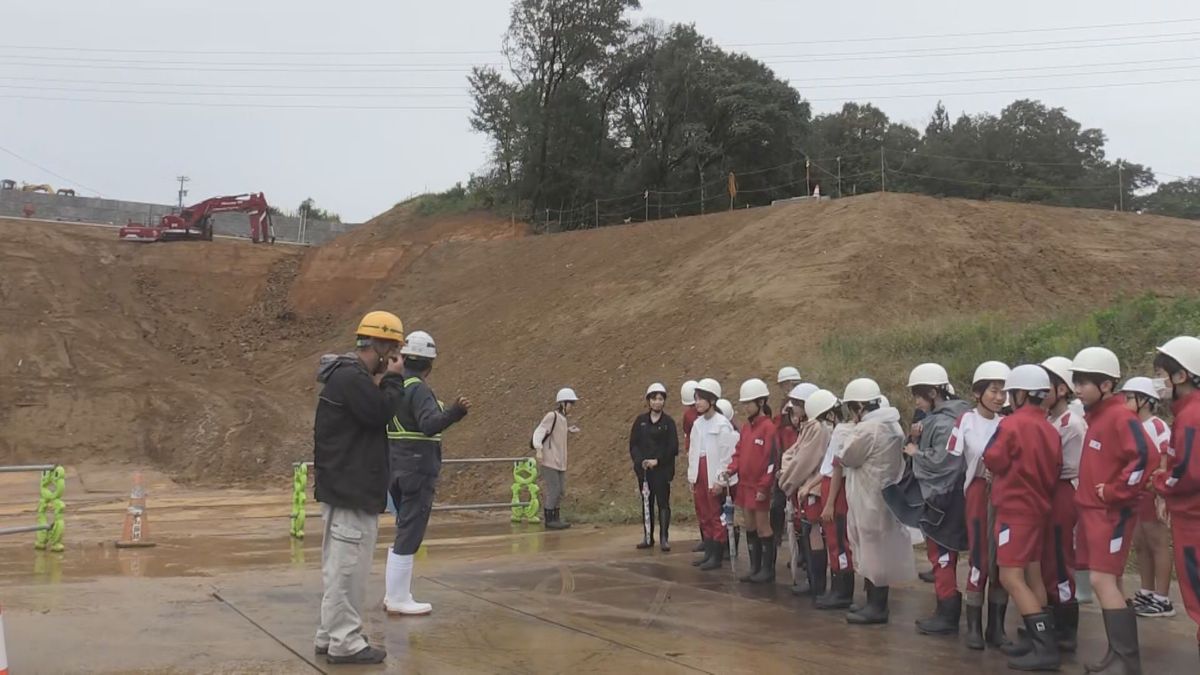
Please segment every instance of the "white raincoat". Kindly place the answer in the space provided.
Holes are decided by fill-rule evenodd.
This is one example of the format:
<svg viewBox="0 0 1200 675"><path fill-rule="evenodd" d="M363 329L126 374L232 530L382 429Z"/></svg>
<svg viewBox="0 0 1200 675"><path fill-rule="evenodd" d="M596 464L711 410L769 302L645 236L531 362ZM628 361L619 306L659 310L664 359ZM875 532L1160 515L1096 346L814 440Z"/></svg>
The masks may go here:
<svg viewBox="0 0 1200 675"><path fill-rule="evenodd" d="M844 469L845 487L849 509L847 531L857 573L867 578L876 586L888 586L913 580L916 574L912 542L908 530L892 513L883 500L882 488L900 480L903 470L903 448L905 435L899 424L900 416L898 409L887 407L867 413L861 422L854 425L837 456Z"/></svg>

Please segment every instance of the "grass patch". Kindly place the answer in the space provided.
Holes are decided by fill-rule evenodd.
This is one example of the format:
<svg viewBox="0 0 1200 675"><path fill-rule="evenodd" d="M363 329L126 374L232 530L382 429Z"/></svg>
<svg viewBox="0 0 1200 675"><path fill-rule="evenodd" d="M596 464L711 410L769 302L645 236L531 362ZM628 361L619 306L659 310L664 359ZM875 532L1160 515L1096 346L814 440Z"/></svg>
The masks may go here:
<svg viewBox="0 0 1200 675"><path fill-rule="evenodd" d="M409 205L414 206L417 215L427 216L462 213L480 210L490 210L493 206L492 201L488 195L469 188L458 182L454 187L442 192L421 194L398 203L397 207Z"/></svg>
<svg viewBox="0 0 1200 675"><path fill-rule="evenodd" d="M1083 347L1099 345L1110 348L1120 357L1125 375L1149 374L1155 347L1176 335L1200 335L1200 295L1169 299L1146 295L1120 301L1100 310L1038 322L1018 323L997 315L988 314L933 324L905 325L874 331L832 334L821 343L817 357L807 368L817 382L831 384L837 394L850 379L867 376L876 379L895 405L907 411L911 404L905 388L909 371L919 363L931 361L945 365L960 395L969 394L971 377L977 365L987 360L1000 360L1012 366L1024 363L1037 363L1053 355L1072 357Z"/></svg>

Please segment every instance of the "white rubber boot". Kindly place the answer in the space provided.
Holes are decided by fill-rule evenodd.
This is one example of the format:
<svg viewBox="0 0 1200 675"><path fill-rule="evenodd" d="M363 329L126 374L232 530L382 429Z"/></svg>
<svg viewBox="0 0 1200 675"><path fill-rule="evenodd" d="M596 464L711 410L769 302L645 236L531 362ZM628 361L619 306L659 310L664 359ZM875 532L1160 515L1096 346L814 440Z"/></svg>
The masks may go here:
<svg viewBox="0 0 1200 675"><path fill-rule="evenodd" d="M385 576L385 586L386 590L384 602L385 611L390 615L428 615L432 610L431 604L415 602L411 594L411 584L414 555L398 555L389 547Z"/></svg>

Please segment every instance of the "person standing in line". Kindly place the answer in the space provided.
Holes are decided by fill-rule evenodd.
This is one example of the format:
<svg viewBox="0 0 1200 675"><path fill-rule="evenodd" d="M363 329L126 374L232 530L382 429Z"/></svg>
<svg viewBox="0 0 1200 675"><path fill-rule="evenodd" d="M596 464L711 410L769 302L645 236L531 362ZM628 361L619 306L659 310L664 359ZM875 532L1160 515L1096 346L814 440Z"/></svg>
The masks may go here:
<svg viewBox="0 0 1200 675"><path fill-rule="evenodd" d="M378 516L385 510L388 490L388 440L385 427L404 397L402 363L394 356L405 340L401 319L388 312L374 310L363 317L356 330L355 350L347 354L322 356L317 378L322 385L316 409L314 425L314 496L320 504L324 527L322 541L322 572L323 592L319 624L314 641L315 652L335 664L380 664L386 659L386 650L369 645L364 633L362 617L368 580L378 531Z"/></svg>
<svg viewBox="0 0 1200 675"><path fill-rule="evenodd" d="M922 421L919 441L906 445L904 453L912 457L913 474L919 484L926 515L921 521L926 540L927 555L935 573L936 610L932 616L916 621L918 633L930 635L957 634L962 610L962 596L957 587L957 571L958 553L967 547L965 512L965 498L962 488L966 468L962 454L949 452L947 446L957 420L969 410L969 404L954 397L946 369L939 364L927 363L916 366L910 374L908 385L916 408L926 413ZM930 518L931 511L938 515Z"/></svg>
<svg viewBox="0 0 1200 675"><path fill-rule="evenodd" d="M1150 491L1141 495L1138 508L1138 524L1135 530L1134 542L1142 588L1134 594L1133 606L1139 617L1170 617L1176 614L1169 596L1172 566L1169 529L1166 523L1165 502ZM1170 429L1163 420L1154 415L1160 401L1160 395L1149 377L1133 377L1121 387L1120 393L1125 394L1127 407L1141 420L1148 439L1161 456L1169 451L1171 436Z"/></svg>
<svg viewBox="0 0 1200 675"><path fill-rule="evenodd" d="M799 370L792 366L785 366L777 373L777 383L780 389L781 399L779 411L772 420L776 430L773 455L774 465L778 472L782 453L796 441L797 431L788 410L793 404L788 394L797 386L803 382ZM770 515L776 550L783 544L787 500L777 481L772 487L770 505Z"/></svg>
<svg viewBox="0 0 1200 675"><path fill-rule="evenodd" d="M562 520L560 510L561 501L566 495L567 450L569 434L579 430L570 423L569 416L579 399L572 388L563 388L556 394L556 409L547 413L534 432L532 443L544 482L542 494L546 529L560 530L569 528L570 524Z"/></svg>
<svg viewBox="0 0 1200 675"><path fill-rule="evenodd" d="M667 394L665 386L660 383L652 383L647 390L645 397L648 410L636 418L630 431L629 446L631 459L638 484L638 494L641 499L645 529L643 541L635 547L640 550L648 549L654 546L655 505L658 512L660 549L664 552L670 552L669 529L671 516L670 489L675 472L675 461L679 447L678 433L674 420L664 412Z"/></svg>
<svg viewBox="0 0 1200 675"><path fill-rule="evenodd" d="M882 406L882 394L875 380L861 378L848 383L843 398L853 426L835 458L843 466L849 510L847 528L856 570L865 580L866 604L845 616L849 624L887 624L889 617L889 590L892 583L903 583L916 577L910 532L893 514L883 498L883 488L900 480L903 470L902 451L905 435L900 425L900 414L895 408Z"/></svg>
<svg viewBox="0 0 1200 675"><path fill-rule="evenodd" d="M1072 363L1072 377L1076 392L1087 412L1088 429L1084 442L1076 500L1082 537L1077 552L1090 572L1094 592L1101 607L1109 649L1102 661L1087 666L1090 672L1112 675L1142 672L1136 612L1126 603L1122 582L1136 520L1135 510L1149 474L1158 463L1157 452L1151 447L1140 421L1125 405L1124 396L1117 396L1117 384L1121 375L1119 360L1111 351L1101 347L1089 347L1078 353Z"/></svg>
<svg viewBox="0 0 1200 675"><path fill-rule="evenodd" d="M1200 446L1197 442L1200 437L1200 339L1188 335L1172 339L1158 349L1154 361L1155 372L1171 395L1173 418L1171 443L1154 475L1155 491L1165 498L1174 542L1175 562L1185 609L1192 620L1200 627ZM1200 649L1200 630L1197 631L1197 642Z"/></svg>
<svg viewBox="0 0 1200 675"><path fill-rule="evenodd" d="M422 331L413 331L401 349L405 395L387 428L391 475L389 491L396 513L396 535L386 563L384 608L388 615L423 615L432 612L431 604L414 601L411 591L414 557L424 538L433 505L436 485L442 462L441 433L465 417L471 405L469 399L459 396L447 411L427 382L438 354L432 335Z"/></svg>
<svg viewBox="0 0 1200 675"><path fill-rule="evenodd" d="M698 382L688 379L681 387L681 402L684 407L681 416L681 425L683 445L684 450L690 447L690 436L693 425L698 416L695 404L695 389ZM704 535L698 524L698 531L700 535L700 539L691 552L700 553L705 552Z"/></svg>
<svg viewBox="0 0 1200 675"><path fill-rule="evenodd" d="M773 583L775 579L776 549L771 523L771 492L775 483L775 471L773 442L775 429L769 404L769 390L765 382L757 378L745 381L740 389L739 401L747 420L742 427L734 453L726 467L718 477L718 483L727 485L734 476L739 487L734 497L738 524L745 530L750 569L739 580L744 582Z"/></svg>
<svg viewBox="0 0 1200 675"><path fill-rule="evenodd" d="M983 463L993 475L991 500L996 509L997 563L1000 569L1000 580L1021 613L1025 629L1021 648L1008 661L1010 669L1028 671L1058 670L1061 660L1052 616L1042 608L1046 593L1040 568L1045 532L1062 463L1061 439L1047 420L1042 405L1050 390L1050 376L1041 366L1023 365L1013 368L1003 388L1011 395L1014 412L1002 420L984 452Z"/></svg>
<svg viewBox="0 0 1200 675"><path fill-rule="evenodd" d="M964 488L968 542L968 572L965 595L967 633L966 644L969 649L983 650L988 644L997 649L1005 644L1004 621L1009 597L992 571L994 560L990 510L991 477L982 460L984 451L1002 419L1000 412L1006 403L1005 383L1011 370L1005 363L990 361L978 365L972 380L972 392L976 400L976 407L960 416L947 445L947 453L964 457L966 468ZM986 638L983 627L983 605L986 593L988 602Z"/></svg>
<svg viewBox="0 0 1200 675"><path fill-rule="evenodd" d="M843 469L839 457L843 446L854 427L853 423L843 421L841 403L832 392L821 390L825 393L810 395L811 405L806 401L806 410L815 419L832 428L832 432L819 472L821 477L820 492L821 509L817 516L821 525L831 578L828 593L814 599L814 606L820 610L843 610L852 608L855 585L855 563L848 533L849 509ZM887 407L886 399L881 399L881 407Z"/></svg>
<svg viewBox="0 0 1200 675"><path fill-rule="evenodd" d="M705 572L720 568L728 543L728 534L721 522L721 513L725 491L718 480L719 475L731 460L739 438L728 419L717 411L716 405L721 393L721 385L711 378L703 378L696 387L696 408L699 415L692 429L688 454L688 480L693 496L697 518L704 534L705 556L692 564Z"/></svg>
<svg viewBox="0 0 1200 675"><path fill-rule="evenodd" d="M1049 604L1052 609L1059 651L1069 653L1076 651L1079 617L1077 555L1074 535L1078 530L1078 511L1075 500L1083 442L1088 428L1080 406L1076 405L1071 382L1071 360L1064 357L1053 357L1041 363L1050 378L1050 389L1044 405L1048 412L1048 419L1059 435L1063 454L1063 465L1053 498L1049 526L1046 530L1041 567Z"/></svg>
<svg viewBox="0 0 1200 675"><path fill-rule="evenodd" d="M828 578L825 547L819 515L822 509L820 468L831 439L833 426L818 419L809 419L807 400L821 390L810 384L801 384L794 388L788 397L791 408L790 416L800 431L796 442L782 453L778 482L787 498L795 501L802 525L796 529L800 553L807 561L806 578L791 589L795 595L811 595L815 599L826 592ZM812 407L819 417L837 405L836 396L829 402L830 393L818 396Z"/></svg>

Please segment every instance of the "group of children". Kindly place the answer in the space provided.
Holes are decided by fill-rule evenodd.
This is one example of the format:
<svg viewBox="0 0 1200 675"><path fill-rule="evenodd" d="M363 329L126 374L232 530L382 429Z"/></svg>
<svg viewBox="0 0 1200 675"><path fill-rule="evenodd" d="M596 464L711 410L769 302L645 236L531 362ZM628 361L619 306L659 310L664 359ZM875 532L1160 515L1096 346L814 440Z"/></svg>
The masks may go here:
<svg viewBox="0 0 1200 675"><path fill-rule="evenodd" d="M1055 356L1038 365L980 364L972 379L973 406L958 398L944 367L925 363L912 370L908 386L918 413L908 433L876 382L865 377L848 383L841 396L802 381L795 368L784 368L777 377L786 397L778 415L772 414L768 384L756 378L744 382L739 391L740 424L716 381L708 378L683 384L682 440L687 452L688 475L701 535L699 569L720 569L735 528L721 521L727 499L735 505L734 525L744 532L750 565L741 582L772 583L777 553L789 524L798 540L790 563L806 570L792 591L812 596L818 609L850 609L845 620L855 624L887 623L889 586L916 578L910 527L925 535L937 602L933 615L916 623L919 633L936 635L957 634L965 603L968 648L1001 650L1016 670L1056 670L1063 651L1075 651L1079 614L1076 573L1086 571L1103 615L1109 650L1087 673L1141 673L1137 616L1169 616L1175 612L1167 596L1171 575L1170 537L1174 539L1174 562L1188 615L1200 624L1200 461L1191 461L1200 427L1200 337L1177 337L1158 348L1153 364L1157 380L1136 376L1122 384L1118 358L1106 348L1088 347L1071 359ZM636 419L629 446L641 492L659 505L660 543L668 550L669 491L677 445L674 423L664 411L666 388L656 383L646 393L649 411ZM1122 584L1128 553L1137 541L1143 588L1127 601ZM1009 640L1003 625L1010 599L1023 618L1015 640ZM964 551L968 560L965 593L959 590L956 564ZM1171 403L1171 427L1153 414L1159 402ZM864 578L865 602L853 605L856 574ZM641 549L654 544L650 513Z"/></svg>

